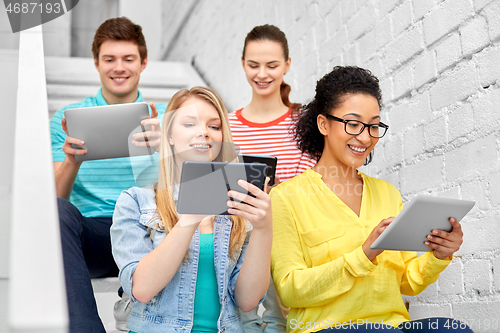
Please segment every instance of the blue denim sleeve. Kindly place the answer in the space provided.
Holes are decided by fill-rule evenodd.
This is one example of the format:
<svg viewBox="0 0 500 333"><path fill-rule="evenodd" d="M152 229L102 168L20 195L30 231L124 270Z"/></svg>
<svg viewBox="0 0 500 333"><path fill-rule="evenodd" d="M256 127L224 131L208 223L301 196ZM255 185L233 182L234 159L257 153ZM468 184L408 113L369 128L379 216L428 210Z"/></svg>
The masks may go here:
<svg viewBox="0 0 500 333"><path fill-rule="evenodd" d="M245 255L248 245L251 233L251 231L248 231L237 263L231 275L228 288L229 288L228 292L234 304L237 304L234 295L235 287L237 279L243 263ZM265 298L266 297L265 293L264 296L260 299L259 304L261 304Z"/></svg>
<svg viewBox="0 0 500 333"><path fill-rule="evenodd" d="M147 227L139 223L140 215L140 209L132 189L127 191L123 191L117 201L113 216L113 221L110 232L111 236L112 253L115 261L119 269L119 279L125 293L131 295L133 301L137 301L132 294L132 276L136 268L139 261L146 255L153 250L153 246L148 234Z"/></svg>

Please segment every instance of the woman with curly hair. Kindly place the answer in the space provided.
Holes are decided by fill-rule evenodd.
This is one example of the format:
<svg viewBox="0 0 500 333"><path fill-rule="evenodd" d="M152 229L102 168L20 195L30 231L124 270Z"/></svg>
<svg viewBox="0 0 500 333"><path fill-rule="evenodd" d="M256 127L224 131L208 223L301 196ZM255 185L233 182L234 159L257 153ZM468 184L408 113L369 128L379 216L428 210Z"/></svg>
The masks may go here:
<svg viewBox="0 0 500 333"><path fill-rule="evenodd" d="M447 320L450 327L462 327L464 332L472 332L464 323L456 322L453 326L450 319L435 318L412 322L400 294L416 295L436 280L449 263L462 242L462 231L458 222L451 217L452 232L434 230L425 244L434 250L417 257L417 252L371 250L370 246L386 228L403 207L400 192L390 183L366 175L356 169L371 161L374 147L389 129L381 120L381 93L378 79L367 70L356 67L336 67L317 82L315 98L305 107L305 112L297 124L295 133L301 150L319 159L316 166L271 190L274 219L273 223L272 274L275 286L283 303L290 308L287 325L288 332L345 331L376 332L381 330L412 332L445 332Z"/></svg>

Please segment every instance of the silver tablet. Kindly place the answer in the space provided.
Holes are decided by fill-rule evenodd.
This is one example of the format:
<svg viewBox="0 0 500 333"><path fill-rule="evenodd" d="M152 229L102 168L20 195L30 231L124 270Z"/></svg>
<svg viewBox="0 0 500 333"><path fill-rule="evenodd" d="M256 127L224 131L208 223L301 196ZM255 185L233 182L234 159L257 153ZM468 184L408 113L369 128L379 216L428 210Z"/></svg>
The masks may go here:
<svg viewBox="0 0 500 333"><path fill-rule="evenodd" d="M419 195L411 200L377 239L370 248L375 249L406 251L420 251L418 252L432 251L432 249L424 244L427 239L427 235L431 234L431 230L436 229L450 231L452 227L448 219L452 217L459 221L473 208L476 202L454 199Z"/></svg>
<svg viewBox="0 0 500 333"><path fill-rule="evenodd" d="M209 162L199 162L187 161L183 163L179 194L176 208L178 213L183 214L228 215L227 208L227 200L234 200L228 196L227 191L233 190L247 194L248 192L237 184L239 179L245 180L253 184L262 190L264 186L267 168L266 164L252 163L253 164L241 163Z"/></svg>
<svg viewBox="0 0 500 333"><path fill-rule="evenodd" d="M133 134L146 131L146 129L141 125L141 121L150 117L147 103L142 102L138 103L118 104L111 105L71 109L66 109L64 112L67 124L69 136L75 138L85 141L84 146L88 153L84 155L75 155L75 161L80 161L115 158L153 154L156 150L151 147L138 147L132 144ZM81 146L72 144L73 148L81 150Z"/></svg>

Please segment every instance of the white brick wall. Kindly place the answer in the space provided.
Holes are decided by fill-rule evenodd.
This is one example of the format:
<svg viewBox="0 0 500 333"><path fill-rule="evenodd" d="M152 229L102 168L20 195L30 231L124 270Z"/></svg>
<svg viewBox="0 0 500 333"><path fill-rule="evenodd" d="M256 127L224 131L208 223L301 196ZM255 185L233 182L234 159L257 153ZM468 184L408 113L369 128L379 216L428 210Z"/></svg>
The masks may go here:
<svg viewBox="0 0 500 333"><path fill-rule="evenodd" d="M495 258L493 263L494 267L493 266L494 278L494 290L498 292L500 291L500 256L499 256Z"/></svg>
<svg viewBox="0 0 500 333"><path fill-rule="evenodd" d="M441 275L439 280L440 292L443 295L455 295L464 293L464 280L462 272L463 270L461 262L454 259L452 263L445 269Z"/></svg>
<svg viewBox="0 0 500 333"><path fill-rule="evenodd" d="M378 145L373 163L367 172L396 184L405 200L421 192L477 200L476 208L463 220L464 243L453 262L443 273L439 280L420 295L410 298L410 313L414 319L437 315L450 316L470 323L475 332L499 332L500 327L500 163L498 151L500 142L500 0L307 0L245 1L201 0L182 29L169 54L169 60L194 61L195 66L210 85L220 93L230 110L245 106L251 99L251 90L245 79L240 60L245 35L254 26L266 23L275 24L287 34L292 62L291 68L285 79L292 87L291 101L305 103L313 97L315 81L336 65L355 64L372 70L380 78L384 104L381 117L390 125L390 132ZM163 11L168 12L170 1L165 1ZM165 21L163 30L168 31L169 25Z"/></svg>

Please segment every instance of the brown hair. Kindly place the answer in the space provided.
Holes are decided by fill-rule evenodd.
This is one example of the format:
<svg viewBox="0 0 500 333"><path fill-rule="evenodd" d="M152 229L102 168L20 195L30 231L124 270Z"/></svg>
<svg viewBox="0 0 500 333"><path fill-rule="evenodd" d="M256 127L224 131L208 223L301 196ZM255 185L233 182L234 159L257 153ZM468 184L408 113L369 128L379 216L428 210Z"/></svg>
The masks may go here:
<svg viewBox="0 0 500 333"><path fill-rule="evenodd" d="M189 90L185 89L179 91L173 95L165 111L161 131L161 140L159 150L160 161L159 164L159 174L158 183L155 189L155 197L157 208L157 212L161 220L158 225L159 228L169 231L174 227L179 220L172 195L175 184L175 178L177 170L175 166L175 157L173 149L168 140L177 109L179 109L183 102L191 98L197 98L208 102L214 106L218 113L221 121L221 127L223 142L232 142L232 138L227 115L227 111L221 99L215 92L208 88L204 87L194 87ZM229 252L232 259L236 261L239 254L247 233L246 222L244 218L237 216L231 216L232 224L230 237ZM223 144L222 149L215 161L227 162L233 162L237 157L236 153L232 145Z"/></svg>
<svg viewBox="0 0 500 333"><path fill-rule="evenodd" d="M109 19L100 25L95 34L92 46L93 57L98 60L100 47L105 40L130 41L135 43L138 47L141 63L147 58L147 49L145 40L141 26L135 24L125 17L118 18Z"/></svg>
<svg viewBox="0 0 500 333"><path fill-rule="evenodd" d="M247 35L244 42L244 46L242 56L243 60L245 57L245 53L247 44L252 41L265 41L265 40L277 42L282 46L285 61L289 60L289 52L288 43L285 35L280 29L273 25L265 24L266 25L257 26L252 29ZM298 103L291 103L289 100L289 95L291 91L291 87L283 81L280 87L280 94L283 102L286 106L295 110L299 108L302 105Z"/></svg>

